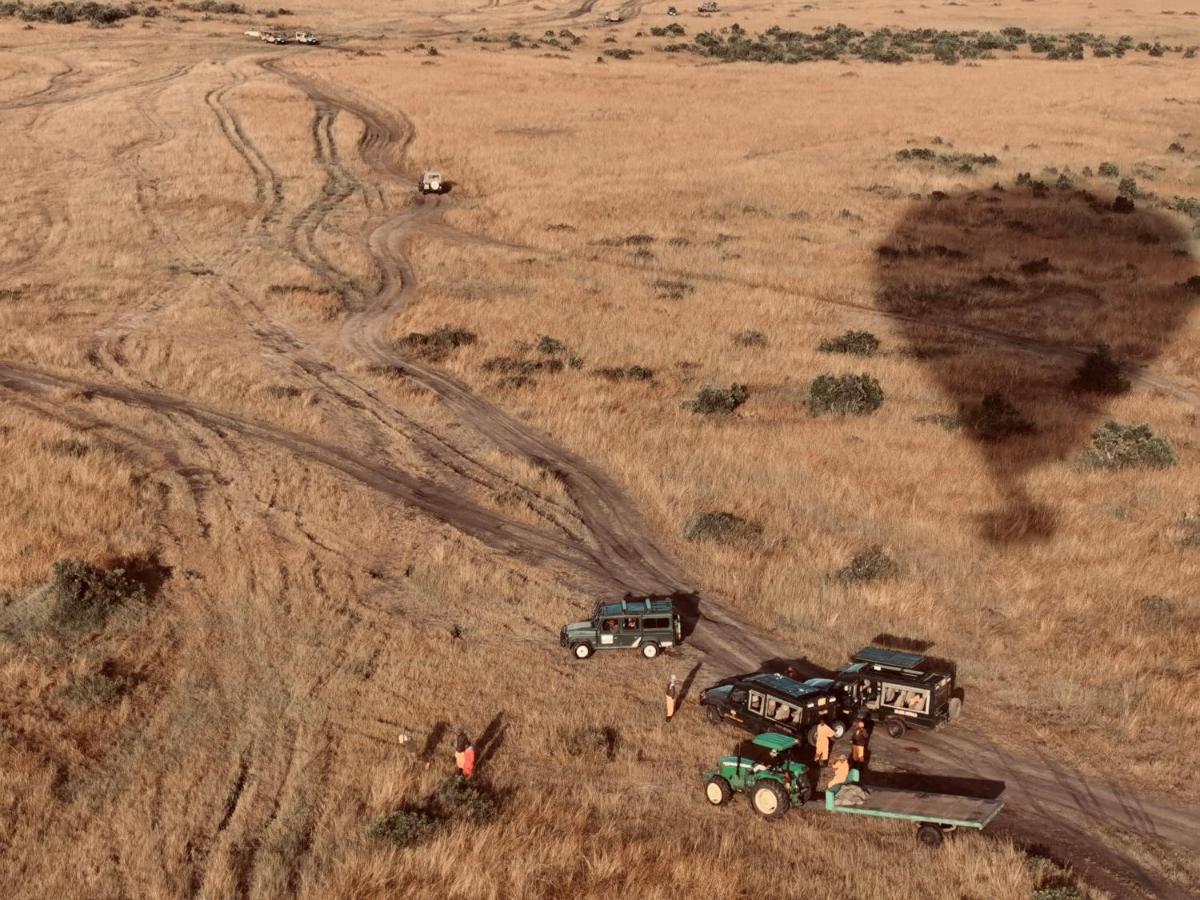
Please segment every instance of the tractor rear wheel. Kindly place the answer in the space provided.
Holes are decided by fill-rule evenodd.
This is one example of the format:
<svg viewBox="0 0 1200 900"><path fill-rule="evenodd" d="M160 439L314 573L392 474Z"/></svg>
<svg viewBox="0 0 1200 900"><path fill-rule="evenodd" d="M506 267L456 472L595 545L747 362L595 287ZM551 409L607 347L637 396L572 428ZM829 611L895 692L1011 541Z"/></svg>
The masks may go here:
<svg viewBox="0 0 1200 900"><path fill-rule="evenodd" d="M713 806L722 806L728 803L732 797L733 792L731 787L726 779L719 775L712 775L706 784L705 793L707 799Z"/></svg>
<svg viewBox="0 0 1200 900"><path fill-rule="evenodd" d="M771 779L760 783L753 788L751 794L751 803L755 810L765 818L772 819L778 818L788 811L790 803L786 789L778 782Z"/></svg>
<svg viewBox="0 0 1200 900"><path fill-rule="evenodd" d="M929 823L922 823L917 830L917 841L928 848L935 849L941 846L944 839L944 835L942 830L939 826Z"/></svg>
<svg viewBox="0 0 1200 900"><path fill-rule="evenodd" d="M886 726L889 736L896 738L904 737L907 727L903 720L895 716L891 716L886 721Z"/></svg>
<svg viewBox="0 0 1200 900"><path fill-rule="evenodd" d="M653 659L658 655L659 651L658 645L652 642L648 642L642 646L642 655L648 659Z"/></svg>
<svg viewBox="0 0 1200 900"><path fill-rule="evenodd" d="M575 657L580 660L588 658L592 653L592 649L590 645L586 643L578 643L573 646L572 651Z"/></svg>

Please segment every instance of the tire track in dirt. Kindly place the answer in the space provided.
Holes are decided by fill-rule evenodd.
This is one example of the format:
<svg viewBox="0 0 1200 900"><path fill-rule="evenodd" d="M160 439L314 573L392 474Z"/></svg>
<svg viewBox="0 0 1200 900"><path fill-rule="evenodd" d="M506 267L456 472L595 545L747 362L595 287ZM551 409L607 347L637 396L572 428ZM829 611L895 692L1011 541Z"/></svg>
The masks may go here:
<svg viewBox="0 0 1200 900"><path fill-rule="evenodd" d="M362 358L397 368L413 381L433 391L460 420L471 425L507 452L543 467L562 480L599 549L600 566L613 580L639 584L639 591L683 589L673 567L649 537L636 513L611 481L575 455L563 450L471 393L467 387L427 364L399 358L386 342L386 328L414 291L414 276L403 252L402 243L426 214L419 210L386 222L371 233L370 246L389 276L371 307L348 318L343 328L342 341ZM1035 838L1047 834L1075 835L1087 851L1087 870L1095 880L1113 883L1113 876L1151 887L1160 896L1183 896L1178 889L1069 823L1070 818L1095 816L1096 801L1081 802L1070 790L1042 785L1037 793L1054 795L1057 812L1042 817L1038 828L1016 833ZM706 597L702 616L691 641L714 669L755 669L768 658L795 655L740 621L721 601ZM404 153L413 136L411 122L388 122L385 116L331 89L273 67L315 100L340 107L365 122L363 161L380 176L405 182L412 174L405 170ZM1143 832L1147 821L1157 821L1156 831L1178 842L1186 833L1170 826L1174 814L1168 804L1140 799L1115 784L1104 790L1088 785L1094 797L1105 797L1103 808L1109 813L1131 807L1141 811L1128 825ZM1010 336L967 328L973 335L1034 352L1074 356L1075 351L1038 345ZM1010 754L1009 781L1017 787L1038 763ZM956 740L975 758L986 756L988 739L959 735ZM877 316L880 310L838 303ZM395 140L395 156L386 151L388 135ZM1189 389L1177 388L1186 398Z"/></svg>

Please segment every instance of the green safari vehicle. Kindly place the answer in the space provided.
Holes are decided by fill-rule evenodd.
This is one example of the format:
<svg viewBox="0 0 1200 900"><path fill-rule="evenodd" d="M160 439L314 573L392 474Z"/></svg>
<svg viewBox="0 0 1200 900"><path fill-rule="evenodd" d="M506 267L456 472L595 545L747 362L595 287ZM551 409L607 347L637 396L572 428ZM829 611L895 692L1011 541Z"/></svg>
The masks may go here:
<svg viewBox="0 0 1200 900"><path fill-rule="evenodd" d="M747 794L754 809L766 818L774 819L784 815L791 806L802 804L812 795L808 778L808 766L799 759L800 741L793 737L773 732L767 732L741 744L736 755L724 757L719 762L716 771L706 773L705 796L715 807L727 804L735 792Z"/></svg>
<svg viewBox="0 0 1200 900"><path fill-rule="evenodd" d="M627 597L618 603L597 603L590 620L566 624L560 631L560 645L569 648L574 657L584 660L600 649L635 649L648 659L656 657L660 651L679 644L682 638L682 622L671 598L654 596L638 598Z"/></svg>

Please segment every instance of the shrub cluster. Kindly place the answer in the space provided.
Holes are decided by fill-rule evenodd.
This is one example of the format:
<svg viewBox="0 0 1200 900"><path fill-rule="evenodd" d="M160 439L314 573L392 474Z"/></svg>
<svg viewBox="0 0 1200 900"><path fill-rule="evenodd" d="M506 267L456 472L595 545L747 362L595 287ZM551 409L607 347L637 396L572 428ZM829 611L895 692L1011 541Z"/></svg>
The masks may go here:
<svg viewBox="0 0 1200 900"><path fill-rule="evenodd" d="M805 31L788 30L776 25L753 37L737 24L715 31L699 32L691 42L669 43L660 48L666 52L687 52L728 61L748 61L791 64L814 61L854 58L895 65L928 58L950 65L965 60L996 58L996 53L1016 53L1027 47L1029 52L1053 60L1085 60L1087 48L1096 57L1121 57L1135 51L1153 56L1179 52L1189 59L1195 56L1194 48L1145 42L1135 44L1132 38L1125 35L1114 41L1104 35L1082 32L1049 35L1029 32L1013 25L994 32L973 30L955 31L928 28L908 29L878 28L869 33L841 24Z"/></svg>
<svg viewBox="0 0 1200 900"><path fill-rule="evenodd" d="M628 367L604 367L596 369L596 374L606 379L614 382L627 380L638 381L647 381L653 378L653 370L647 367L639 365L633 365Z"/></svg>
<svg viewBox="0 0 1200 900"><path fill-rule="evenodd" d="M477 340L477 335L468 330L447 325L443 325L428 333L412 332L396 342L400 350L433 361L438 361L444 358L453 350L459 347L474 344Z"/></svg>
<svg viewBox="0 0 1200 900"><path fill-rule="evenodd" d="M883 403L884 397L879 381L864 372L860 375L849 374L838 376L827 374L819 375L810 385L808 406L813 416L828 413L867 415L879 409Z"/></svg>
<svg viewBox="0 0 1200 900"><path fill-rule="evenodd" d="M1109 421L1093 433L1092 445L1083 455L1082 461L1086 467L1113 471L1131 468L1167 468L1177 464L1177 459L1172 446L1166 438L1155 435L1146 424L1124 425L1114 421Z"/></svg>
<svg viewBox="0 0 1200 900"><path fill-rule="evenodd" d="M832 353L839 353L860 356L872 356L878 349L881 343L871 332L851 330L839 336L823 340L818 346L819 352Z"/></svg>
<svg viewBox="0 0 1200 900"><path fill-rule="evenodd" d="M608 725L604 726L587 726L573 730L566 735L565 742L566 747L573 755L583 757L599 755L611 761L616 758L622 743L619 730L615 726Z"/></svg>
<svg viewBox="0 0 1200 900"><path fill-rule="evenodd" d="M846 584L871 582L896 577L899 573L899 565L878 546L873 546L855 554L847 564L836 572L834 576L837 581Z"/></svg>
<svg viewBox="0 0 1200 900"><path fill-rule="evenodd" d="M744 385L734 383L728 389L724 389L710 386L702 388L694 399L683 402L682 407L698 414L711 415L730 415L748 399L749 393Z"/></svg>
<svg viewBox="0 0 1200 900"><path fill-rule="evenodd" d="M88 630L102 627L116 610L128 604L146 601L145 589L139 582L127 576L125 570L120 568L104 569L77 559L62 559L53 564L49 589L55 604L54 619L61 626L75 630Z"/></svg>
<svg viewBox="0 0 1200 900"><path fill-rule="evenodd" d="M964 406L960 411L958 419L975 439L990 443L1002 441L1014 436L1031 434L1036 430L1033 422L1027 419L1000 393L988 393L978 406Z"/></svg>
<svg viewBox="0 0 1200 900"><path fill-rule="evenodd" d="M491 821L499 816L502 806L500 797L484 782L464 778L457 773L442 780L429 798L420 806L406 806L386 814L372 824L368 831L369 837L403 848L413 847L431 838L442 828L460 822L483 823Z"/></svg>
<svg viewBox="0 0 1200 900"><path fill-rule="evenodd" d="M35 4L27 5L21 2L0 2L0 17L18 17L24 21L63 24L72 24L78 22L87 22L94 26L110 25L121 20L143 13L149 17L157 15L159 10L155 7L141 8L133 3L121 5L93 2L63 2L57 0L47 4Z"/></svg>
<svg viewBox="0 0 1200 900"><path fill-rule="evenodd" d="M999 165L999 158L991 154L951 153L939 153L929 148L908 148L895 152L896 161L921 161L932 162L952 168L964 174L973 172L977 166L991 167Z"/></svg>
<svg viewBox="0 0 1200 900"><path fill-rule="evenodd" d="M722 544L749 543L757 542L761 537L763 528L759 524L749 521L729 512L715 511L695 514L688 522L684 530L684 537L688 542L709 541Z"/></svg>
<svg viewBox="0 0 1200 900"><path fill-rule="evenodd" d="M1130 380L1122 375L1122 364L1112 356L1111 349L1106 345L1101 345L1094 351L1088 353L1076 373L1071 383L1071 387L1074 391L1107 395L1118 395L1128 392L1132 386Z"/></svg>
<svg viewBox="0 0 1200 900"><path fill-rule="evenodd" d="M768 338L764 333L754 330L745 330L737 332L733 336L733 342L739 346L750 347L766 347L768 344Z"/></svg>

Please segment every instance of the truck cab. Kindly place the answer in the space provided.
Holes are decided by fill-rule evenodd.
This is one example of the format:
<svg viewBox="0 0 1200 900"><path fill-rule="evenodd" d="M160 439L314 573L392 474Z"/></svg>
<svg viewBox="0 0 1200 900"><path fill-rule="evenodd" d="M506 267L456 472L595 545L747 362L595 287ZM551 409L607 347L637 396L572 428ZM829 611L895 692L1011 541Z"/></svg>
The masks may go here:
<svg viewBox="0 0 1200 900"><path fill-rule="evenodd" d="M674 646L682 641L682 622L671 597L648 597L637 599L628 597L617 603L597 603L590 620L565 624L560 633L560 644L569 648L576 658L585 659L598 649L636 649L646 658L655 658L662 649Z"/></svg>
<svg viewBox="0 0 1200 900"><path fill-rule="evenodd" d="M908 727L915 725L938 729L961 714L964 694L955 684L955 667L951 662L886 648L869 646L854 654L851 663L840 670L834 680L840 685L846 710L852 715L883 722L892 737L901 737Z"/></svg>
<svg viewBox="0 0 1200 900"><path fill-rule="evenodd" d="M839 693L831 681L821 684L802 682L777 673L759 673L736 678L711 686L702 693L700 702L713 722L730 721L745 729L758 732L768 729L790 735L815 745L817 723L825 720L839 737L845 727Z"/></svg>

